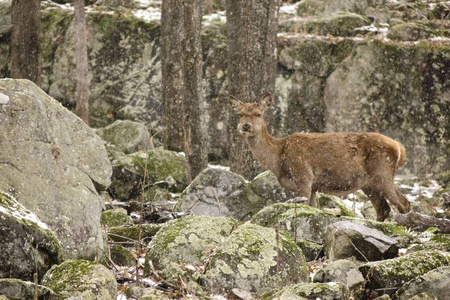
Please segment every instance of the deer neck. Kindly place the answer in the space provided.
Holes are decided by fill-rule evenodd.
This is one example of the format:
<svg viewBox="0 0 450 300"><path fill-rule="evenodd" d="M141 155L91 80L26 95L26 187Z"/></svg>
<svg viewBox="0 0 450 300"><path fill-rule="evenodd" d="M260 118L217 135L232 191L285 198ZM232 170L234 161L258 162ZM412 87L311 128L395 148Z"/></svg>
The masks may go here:
<svg viewBox="0 0 450 300"><path fill-rule="evenodd" d="M283 139L273 138L275 137L271 136L267 130L267 126L265 124L260 132L253 136L246 138L247 143L250 149L257 160L264 168L268 169L274 173L278 177L280 174L280 156L282 147Z"/></svg>

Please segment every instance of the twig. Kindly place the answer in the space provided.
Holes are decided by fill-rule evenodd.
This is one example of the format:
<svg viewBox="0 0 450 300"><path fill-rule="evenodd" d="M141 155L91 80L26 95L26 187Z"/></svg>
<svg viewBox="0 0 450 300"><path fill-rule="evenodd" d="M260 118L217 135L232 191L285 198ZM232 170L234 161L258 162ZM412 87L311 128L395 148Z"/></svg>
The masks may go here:
<svg viewBox="0 0 450 300"><path fill-rule="evenodd" d="M210 187L214 195L215 199L216 200L218 204L219 214L221 214L221 203L218 198L216 193L215 189L216 188Z"/></svg>
<svg viewBox="0 0 450 300"><path fill-rule="evenodd" d="M332 224L334 228L335 228L339 231L343 233L343 235L347 238L350 243L360 255L364 258L366 262L370 262L369 261L366 257L356 246L346 234L343 230L337 227L333 224Z"/></svg>

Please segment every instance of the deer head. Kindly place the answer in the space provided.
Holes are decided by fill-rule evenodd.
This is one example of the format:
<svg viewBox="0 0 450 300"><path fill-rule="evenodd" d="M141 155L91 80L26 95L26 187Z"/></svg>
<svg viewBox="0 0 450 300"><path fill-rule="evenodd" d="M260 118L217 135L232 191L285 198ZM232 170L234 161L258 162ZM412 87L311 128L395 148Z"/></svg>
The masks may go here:
<svg viewBox="0 0 450 300"><path fill-rule="evenodd" d="M270 93L268 93L257 103L243 103L234 97L230 95L229 99L232 109L236 111L240 114L239 122L237 127L239 132L245 137L251 137L261 132L266 125L263 116L265 110L271 107L272 103L272 97Z"/></svg>

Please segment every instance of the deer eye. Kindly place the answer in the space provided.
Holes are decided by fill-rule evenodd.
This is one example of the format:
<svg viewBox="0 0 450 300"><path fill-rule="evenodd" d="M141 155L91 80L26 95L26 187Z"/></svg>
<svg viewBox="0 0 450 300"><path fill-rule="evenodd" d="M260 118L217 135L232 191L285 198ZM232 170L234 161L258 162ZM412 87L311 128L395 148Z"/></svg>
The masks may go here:
<svg viewBox="0 0 450 300"><path fill-rule="evenodd" d="M239 114L239 117L243 117L243 114Z"/></svg>
<svg viewBox="0 0 450 300"><path fill-rule="evenodd" d="M261 117L261 114L257 114L256 117L259 117L257 118Z"/></svg>

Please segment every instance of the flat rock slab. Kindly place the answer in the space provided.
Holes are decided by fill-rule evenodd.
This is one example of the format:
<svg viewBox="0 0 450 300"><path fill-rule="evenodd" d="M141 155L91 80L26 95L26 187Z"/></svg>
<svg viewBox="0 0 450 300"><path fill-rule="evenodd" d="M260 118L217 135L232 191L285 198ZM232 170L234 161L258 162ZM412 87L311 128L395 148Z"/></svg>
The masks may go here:
<svg viewBox="0 0 450 300"><path fill-rule="evenodd" d="M385 235L381 231L364 226L364 225L348 221L340 221L328 226L325 238L325 250L327 257L331 260L343 259L353 256L362 261L374 261L396 257L398 252L397 241Z"/></svg>

